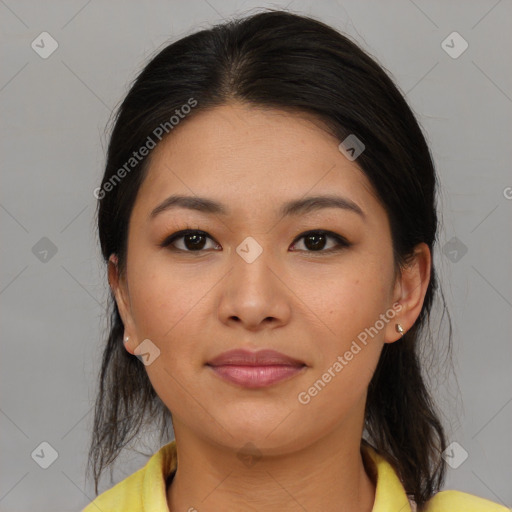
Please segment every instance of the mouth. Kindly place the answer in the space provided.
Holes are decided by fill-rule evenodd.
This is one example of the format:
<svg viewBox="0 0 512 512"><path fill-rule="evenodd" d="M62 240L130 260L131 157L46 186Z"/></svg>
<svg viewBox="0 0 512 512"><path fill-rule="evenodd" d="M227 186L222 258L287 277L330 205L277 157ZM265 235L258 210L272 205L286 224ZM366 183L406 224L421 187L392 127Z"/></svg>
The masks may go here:
<svg viewBox="0 0 512 512"><path fill-rule="evenodd" d="M244 350L232 350L219 355L210 361L205 365L211 368L215 375L224 380L246 388L259 388L271 386L280 382L291 379L304 371L307 365L303 362L272 350L263 350L256 352L252 352Z"/></svg>

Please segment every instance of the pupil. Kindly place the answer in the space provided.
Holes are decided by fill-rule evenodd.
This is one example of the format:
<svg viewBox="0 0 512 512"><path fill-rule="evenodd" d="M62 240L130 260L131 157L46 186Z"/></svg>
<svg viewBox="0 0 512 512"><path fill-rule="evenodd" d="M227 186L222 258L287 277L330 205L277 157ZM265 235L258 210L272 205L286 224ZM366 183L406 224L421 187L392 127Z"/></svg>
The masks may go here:
<svg viewBox="0 0 512 512"><path fill-rule="evenodd" d="M202 249L204 245L204 239L203 235L193 234L185 236L185 244L188 250L189 249ZM188 244L187 241L192 241L191 245ZM203 242L202 244L200 243Z"/></svg>
<svg viewBox="0 0 512 512"><path fill-rule="evenodd" d="M313 250L321 248L325 245L325 235L321 234L311 234L306 237L305 244L308 249ZM203 249L205 240L203 235L192 234L185 237L185 244L188 249Z"/></svg>
<svg viewBox="0 0 512 512"><path fill-rule="evenodd" d="M306 237L305 244L308 249L314 249L323 248L323 247L325 243L325 235L321 234L311 234ZM308 242L312 241L312 243L311 244ZM318 239L320 239L320 243L319 241Z"/></svg>

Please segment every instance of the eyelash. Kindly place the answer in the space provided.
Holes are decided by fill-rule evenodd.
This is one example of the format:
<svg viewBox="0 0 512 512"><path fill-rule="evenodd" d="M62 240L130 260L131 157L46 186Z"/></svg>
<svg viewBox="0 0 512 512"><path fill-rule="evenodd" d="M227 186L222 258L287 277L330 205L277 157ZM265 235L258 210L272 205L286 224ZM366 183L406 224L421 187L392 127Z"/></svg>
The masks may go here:
<svg viewBox="0 0 512 512"><path fill-rule="evenodd" d="M338 234L325 230L318 229L316 230L310 230L303 233L296 237L292 244L293 245L297 244L302 239L312 234L323 235L336 241L337 245L335 247L325 250L312 251L310 250L297 250L297 252L305 252L313 254L318 253L333 253L350 247L352 244ZM174 242L188 235L199 235L208 238L214 242L217 243L214 239L205 232L199 229L195 229L188 227L186 229L178 231L167 237L159 244L160 247L167 248L173 252L192 253L202 254L206 249L202 249L195 251L171 247Z"/></svg>

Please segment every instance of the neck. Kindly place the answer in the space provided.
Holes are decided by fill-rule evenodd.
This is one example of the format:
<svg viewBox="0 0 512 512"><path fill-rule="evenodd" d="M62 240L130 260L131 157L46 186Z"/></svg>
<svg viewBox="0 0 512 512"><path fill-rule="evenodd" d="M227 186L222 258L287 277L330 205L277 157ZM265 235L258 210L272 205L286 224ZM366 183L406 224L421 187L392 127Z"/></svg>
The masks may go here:
<svg viewBox="0 0 512 512"><path fill-rule="evenodd" d="M360 451L360 436L344 437L345 431L334 432L303 449L279 456L263 456L245 460L245 464L240 461L235 451L206 441L175 425L176 443L178 451L178 467L173 480L167 491L167 499L170 511L191 511L206 512L224 510L276 512L286 510L291 512L309 510L356 512L372 512L375 495L375 483L366 471L363 458Z"/></svg>

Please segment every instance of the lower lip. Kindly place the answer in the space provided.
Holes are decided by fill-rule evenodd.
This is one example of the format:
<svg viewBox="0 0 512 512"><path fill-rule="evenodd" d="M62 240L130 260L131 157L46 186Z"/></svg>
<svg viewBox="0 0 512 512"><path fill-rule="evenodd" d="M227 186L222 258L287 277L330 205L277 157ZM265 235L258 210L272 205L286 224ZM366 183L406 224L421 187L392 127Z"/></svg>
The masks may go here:
<svg viewBox="0 0 512 512"><path fill-rule="evenodd" d="M273 365L263 366L245 366L225 365L223 366L210 366L217 375L226 380L247 388L257 388L266 387L288 379L300 373L306 366Z"/></svg>

